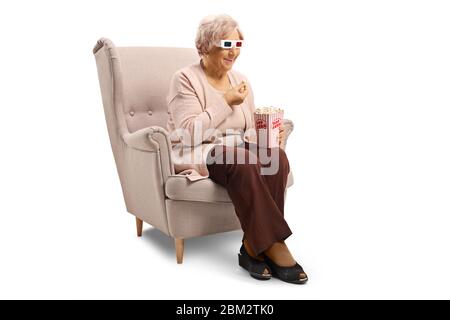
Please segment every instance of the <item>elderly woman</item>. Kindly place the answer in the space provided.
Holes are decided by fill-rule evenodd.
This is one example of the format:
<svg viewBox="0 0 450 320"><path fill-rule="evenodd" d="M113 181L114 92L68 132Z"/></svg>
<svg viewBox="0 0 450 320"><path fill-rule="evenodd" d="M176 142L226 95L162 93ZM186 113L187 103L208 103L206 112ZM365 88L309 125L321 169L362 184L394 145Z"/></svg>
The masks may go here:
<svg viewBox="0 0 450 320"><path fill-rule="evenodd" d="M208 178L225 187L233 203L244 233L243 241L239 255L239 265L246 269L252 277L263 280L270 279L272 275L284 281L301 284L307 282L307 277L302 268L292 256L284 241L292 233L284 217L284 193L290 168L285 152L280 148L266 148L271 163L263 163L250 146L255 146L255 135L248 135L249 132L254 132L253 113L255 109L253 93L249 82L244 76L231 68L239 56L244 42L243 34L236 21L226 15L204 17L199 26L196 39L196 47L201 58L198 62L184 68L175 73L172 79L167 99L170 117L167 125L174 146L175 172L183 174L191 181ZM277 170L274 174L261 174L262 169L277 162Z"/></svg>

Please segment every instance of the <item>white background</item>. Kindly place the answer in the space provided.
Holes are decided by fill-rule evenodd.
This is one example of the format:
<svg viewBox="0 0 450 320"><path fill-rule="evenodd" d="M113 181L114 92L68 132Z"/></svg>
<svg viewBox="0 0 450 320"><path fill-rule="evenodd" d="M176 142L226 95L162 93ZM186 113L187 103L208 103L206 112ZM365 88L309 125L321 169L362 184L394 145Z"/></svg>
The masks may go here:
<svg viewBox="0 0 450 320"><path fill-rule="evenodd" d="M0 3L0 100L2 115L0 119L1 156L0 161L0 298L66 298L209 299L450 298L450 258L448 253L450 217L450 94L450 9L447 1L129 1L12 1ZM285 216L294 233L287 241L293 253L309 274L310 280L306 286L296 286L273 279L267 282L254 281L236 262L241 238L240 231L186 240L184 264L176 265L173 241L146 224L143 238L136 238L133 217L126 212L107 133L95 62L92 49L99 37L108 37L118 46L159 46L192 47L198 23L203 16L212 13L228 13L240 23L246 38L246 45L235 67L249 78L254 90L257 105L276 105L285 108L285 116L296 123L287 147L295 182L288 192Z"/></svg>

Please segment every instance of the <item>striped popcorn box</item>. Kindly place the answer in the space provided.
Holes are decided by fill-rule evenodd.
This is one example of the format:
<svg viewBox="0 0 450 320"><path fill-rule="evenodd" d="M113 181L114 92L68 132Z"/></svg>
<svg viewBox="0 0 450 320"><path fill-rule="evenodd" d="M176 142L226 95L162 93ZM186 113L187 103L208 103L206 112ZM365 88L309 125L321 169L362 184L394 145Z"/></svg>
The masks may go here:
<svg viewBox="0 0 450 320"><path fill-rule="evenodd" d="M263 107L261 108L257 108L254 114L255 124L257 139L258 146L262 147L269 148L279 147L279 129L282 124L284 112L284 110L280 108L268 107Z"/></svg>

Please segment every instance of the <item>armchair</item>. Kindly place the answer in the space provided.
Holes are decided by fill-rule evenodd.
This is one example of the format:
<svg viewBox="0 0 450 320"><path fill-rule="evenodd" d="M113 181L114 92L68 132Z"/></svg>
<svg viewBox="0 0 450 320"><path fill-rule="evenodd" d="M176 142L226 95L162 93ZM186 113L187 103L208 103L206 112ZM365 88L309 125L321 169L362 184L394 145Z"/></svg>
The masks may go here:
<svg viewBox="0 0 450 320"><path fill-rule="evenodd" d="M148 223L174 239L177 263L183 263L184 239L216 233L237 230L241 228L232 203L225 189L208 178L191 184L184 176L175 173L171 153L171 142L166 127L168 111L165 99L171 77L177 70L200 59L195 49L185 48L139 47L117 47L108 38L100 38L93 49L96 61L102 99L109 137L125 202L127 212L135 216L138 237L142 235L143 222ZM285 119L284 123L285 127L285 142L293 129L292 121ZM289 174L288 186L293 184L292 172ZM281 147L286 148L285 143Z"/></svg>

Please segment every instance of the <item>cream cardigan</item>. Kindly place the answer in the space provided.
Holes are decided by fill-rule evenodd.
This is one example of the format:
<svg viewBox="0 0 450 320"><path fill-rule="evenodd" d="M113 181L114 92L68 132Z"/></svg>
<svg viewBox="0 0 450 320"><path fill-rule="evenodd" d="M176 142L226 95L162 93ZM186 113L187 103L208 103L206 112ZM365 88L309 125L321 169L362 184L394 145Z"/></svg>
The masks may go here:
<svg viewBox="0 0 450 320"><path fill-rule="evenodd" d="M224 144L230 146L241 144L243 140L254 143L256 139L254 131L254 118L253 113L255 109L253 93L249 82L241 73L231 70L227 73L232 86L236 86L243 80L247 82L249 92L243 103L232 108L228 105L221 92L213 87L208 81L199 61L177 71L172 77L167 98L169 117L167 125L173 146L172 155L176 174L185 174L190 181L195 181L208 178L209 174L206 164L206 158L209 151L217 144ZM197 145L193 139L184 139L174 130L185 129L194 138L194 132L201 135ZM215 133L208 134L215 130Z"/></svg>

